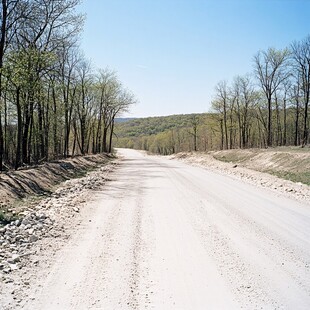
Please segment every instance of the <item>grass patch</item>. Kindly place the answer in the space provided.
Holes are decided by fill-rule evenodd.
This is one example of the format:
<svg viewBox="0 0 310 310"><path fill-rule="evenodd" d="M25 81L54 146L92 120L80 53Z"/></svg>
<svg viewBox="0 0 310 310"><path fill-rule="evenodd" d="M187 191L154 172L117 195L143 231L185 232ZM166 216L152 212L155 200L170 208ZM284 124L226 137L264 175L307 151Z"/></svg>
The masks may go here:
<svg viewBox="0 0 310 310"><path fill-rule="evenodd" d="M299 172L297 173L285 171L279 171L269 170L265 172L267 172L280 178L288 180L294 182L300 182L307 185L310 185L310 172Z"/></svg>
<svg viewBox="0 0 310 310"><path fill-rule="evenodd" d="M305 149L301 148L282 147L280 148L274 148L258 150L228 150L218 151L210 154L216 159L223 162L237 164L246 168L262 172L265 172L283 179L295 182L299 182L310 186L310 155L309 148Z"/></svg>
<svg viewBox="0 0 310 310"><path fill-rule="evenodd" d="M14 216L6 213L0 210L0 226L1 226L11 223L11 222L16 220L17 218Z"/></svg>
<svg viewBox="0 0 310 310"><path fill-rule="evenodd" d="M224 162L240 163L249 159L254 156L256 155L254 154L243 154L240 152L227 152L225 155L221 154L212 154L213 157L218 160Z"/></svg>
<svg viewBox="0 0 310 310"><path fill-rule="evenodd" d="M220 155L213 155L214 158L220 161L225 162L233 162L237 159L235 158L232 160L230 156Z"/></svg>

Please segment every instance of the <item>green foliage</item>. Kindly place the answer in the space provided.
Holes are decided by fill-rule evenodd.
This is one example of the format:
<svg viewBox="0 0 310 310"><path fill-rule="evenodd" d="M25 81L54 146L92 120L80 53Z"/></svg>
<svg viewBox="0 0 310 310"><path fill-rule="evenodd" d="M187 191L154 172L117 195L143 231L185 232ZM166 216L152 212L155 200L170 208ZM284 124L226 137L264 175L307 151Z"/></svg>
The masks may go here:
<svg viewBox="0 0 310 310"><path fill-rule="evenodd" d="M281 171L276 171L272 170L267 172L281 178L294 182L299 182L303 183L307 185L310 185L310 172L306 171L302 172Z"/></svg>
<svg viewBox="0 0 310 310"><path fill-rule="evenodd" d="M221 126L223 119L223 115L221 112L213 113L197 114L177 115L161 117L155 117L136 119L131 119L116 124L116 134L117 138L115 146L119 147L140 149L165 155L185 151L195 151L195 135L196 137L196 149L199 151L205 151L225 149L246 148L258 148L265 147L266 133L263 123L267 113L266 109L261 105L258 104L247 109L247 123L242 127L239 122L239 116L238 111L230 106L227 110L227 134L228 148L223 142L223 138L226 134ZM292 145L294 142L294 133L295 111L290 107L286 109L286 124L287 128L286 137L286 145ZM281 142L281 137L283 140L283 132L274 130L274 140ZM242 129L246 137L246 144L242 142ZM279 122L283 123L283 111L280 111L280 117ZM274 112L273 117L275 124L277 121L277 114Z"/></svg>
<svg viewBox="0 0 310 310"><path fill-rule="evenodd" d="M29 1L16 1L16 5L12 11L8 10L7 21L10 27L2 28L2 32L9 28L13 31L3 35L11 40L4 41L6 47L1 55L0 82L0 172L4 167L17 169L24 165L37 164L51 159L89 153L111 152L112 148L115 117L128 110L130 106L136 102L133 94L123 86L115 72L108 69L96 71L80 51L77 40L83 17L75 11L80 0L68 0L56 1L52 0L40 1Z"/></svg>
<svg viewBox="0 0 310 310"><path fill-rule="evenodd" d="M214 114L186 114L184 115L176 115L160 117L154 117L135 119L131 119L116 124L115 132L117 137L115 146L118 147L141 149L161 154L166 155L181 151L189 151L194 150L193 127L198 125L197 135L199 150L205 150L213 147L210 144L212 131L214 136L215 130L210 128L215 126L214 121Z"/></svg>
<svg viewBox="0 0 310 310"><path fill-rule="evenodd" d="M37 86L40 81L39 77L49 70L57 60L56 55L50 52L42 51L35 49L30 48L25 50L12 51L8 53L6 61L2 71L4 76L12 83L16 86L24 88L32 87Z"/></svg>
<svg viewBox="0 0 310 310"><path fill-rule="evenodd" d="M9 223L13 221L14 219L15 221L15 218L7 214L0 210L0 225L4 225Z"/></svg>
<svg viewBox="0 0 310 310"><path fill-rule="evenodd" d="M121 123L117 123L116 130L118 137L137 137L154 135L174 129L180 129L189 128L190 124L191 118L194 114L186 114L182 115L176 115L160 117L155 117L141 118L129 120ZM197 116L204 122L209 116L210 118L210 114L198 114Z"/></svg>

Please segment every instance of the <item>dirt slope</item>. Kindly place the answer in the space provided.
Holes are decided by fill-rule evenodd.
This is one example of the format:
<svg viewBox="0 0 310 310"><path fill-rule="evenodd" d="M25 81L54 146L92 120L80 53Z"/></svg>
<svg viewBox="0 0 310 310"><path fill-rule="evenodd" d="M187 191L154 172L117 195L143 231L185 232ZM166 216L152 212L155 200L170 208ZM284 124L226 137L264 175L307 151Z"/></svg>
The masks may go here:
<svg viewBox="0 0 310 310"><path fill-rule="evenodd" d="M208 153L216 159L226 162L234 163L247 168L263 172L266 172L294 182L301 182L310 186L310 150L308 147L304 148L296 147L278 147L280 148L260 149L238 150L229 150L213 152Z"/></svg>
<svg viewBox="0 0 310 310"><path fill-rule="evenodd" d="M9 210L8 214L17 214L23 211L24 207L28 207L29 201L26 202L21 199L32 196L34 199L51 194L57 187L60 183L73 178L85 176L86 172L106 163L112 158L105 154L97 154L99 155L80 156L63 160L55 161L43 164L38 166L16 171L11 171L0 174L0 212Z"/></svg>

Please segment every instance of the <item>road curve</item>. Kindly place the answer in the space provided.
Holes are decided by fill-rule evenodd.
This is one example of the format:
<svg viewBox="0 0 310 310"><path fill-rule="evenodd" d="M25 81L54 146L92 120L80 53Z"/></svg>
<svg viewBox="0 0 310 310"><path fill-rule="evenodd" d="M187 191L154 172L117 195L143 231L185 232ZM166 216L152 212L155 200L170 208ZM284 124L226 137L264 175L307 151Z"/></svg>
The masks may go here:
<svg viewBox="0 0 310 310"><path fill-rule="evenodd" d="M310 309L310 205L278 196L271 192L222 175L176 161L154 156L131 150L120 149L121 163L104 190L95 194L94 199L87 207L90 211L74 235L59 253L46 278L41 280L42 287L36 291L35 299L27 304L25 309L218 309Z"/></svg>

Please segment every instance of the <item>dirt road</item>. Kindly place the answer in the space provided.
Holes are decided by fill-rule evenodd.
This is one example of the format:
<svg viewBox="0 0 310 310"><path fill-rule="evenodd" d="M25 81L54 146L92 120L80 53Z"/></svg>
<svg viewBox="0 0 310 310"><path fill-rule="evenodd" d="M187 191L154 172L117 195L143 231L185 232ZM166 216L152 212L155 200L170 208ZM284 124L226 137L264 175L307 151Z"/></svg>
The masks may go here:
<svg viewBox="0 0 310 310"><path fill-rule="evenodd" d="M33 299L26 303L24 309L241 309L310 309L310 205L278 196L271 192L219 174L173 160L145 155L134 150L118 150L123 157L121 165L114 173L104 191L97 192L93 200L81 211L84 219L69 241L58 253L45 278L38 279L38 284L33 284L32 293Z"/></svg>

